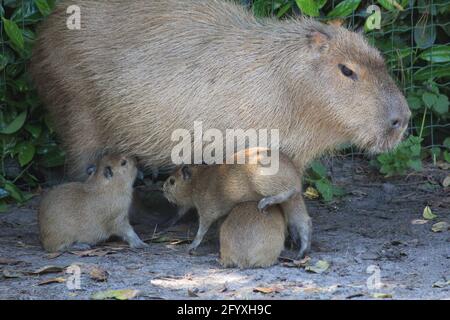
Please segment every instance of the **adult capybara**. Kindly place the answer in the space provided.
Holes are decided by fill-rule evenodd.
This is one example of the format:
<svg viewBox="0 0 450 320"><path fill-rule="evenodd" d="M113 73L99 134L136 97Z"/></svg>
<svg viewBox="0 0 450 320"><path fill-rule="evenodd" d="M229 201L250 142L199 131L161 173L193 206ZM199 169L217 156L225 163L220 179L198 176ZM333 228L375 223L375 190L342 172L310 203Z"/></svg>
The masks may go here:
<svg viewBox="0 0 450 320"><path fill-rule="evenodd" d="M229 128L250 129L279 129L281 151L289 156L300 171L313 158L348 141L372 152L384 151L392 148L400 141L408 122L410 112L404 97L386 70L384 61L379 52L368 44L361 35L342 28L309 20L292 20L258 19L242 7L232 2L215 0L193 0L181 2L177 0L107 0L68 0L59 2L56 11L41 25L30 68L38 90L54 121L55 127L66 147L68 162L73 176L82 176L87 164L106 149L136 157L147 167L161 167L171 164L172 132L180 128L192 131L195 121L202 121L204 129L214 128L223 131ZM82 30L67 29L68 5L79 5ZM306 210L300 196L291 203L293 210L288 220L295 239L296 212Z"/></svg>

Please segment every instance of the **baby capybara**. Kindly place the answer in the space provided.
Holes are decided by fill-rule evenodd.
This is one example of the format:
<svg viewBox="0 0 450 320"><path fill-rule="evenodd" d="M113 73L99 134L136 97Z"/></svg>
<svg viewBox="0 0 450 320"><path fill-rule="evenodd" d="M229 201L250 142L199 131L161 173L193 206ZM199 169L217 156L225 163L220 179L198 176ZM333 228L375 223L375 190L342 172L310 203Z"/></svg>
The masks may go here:
<svg viewBox="0 0 450 320"><path fill-rule="evenodd" d="M276 262L284 247L286 235L286 225L284 216L279 206L272 206L267 209L267 214L262 216L258 210L256 202L248 202L239 204L233 208L231 212L223 223L220 229L220 260L222 265L226 267L252 268L273 266Z"/></svg>
<svg viewBox="0 0 450 320"><path fill-rule="evenodd" d="M64 184L56 187L49 191L43 198L40 205L38 216L41 243L46 251L53 252L67 249L71 247L80 248L85 248L105 240L114 235L123 238L132 248L142 248L148 246L142 242L129 223L128 212L131 202L134 182L138 172L135 160L130 158L114 155L106 155L95 166L89 168L91 175L84 183L77 182Z"/></svg>

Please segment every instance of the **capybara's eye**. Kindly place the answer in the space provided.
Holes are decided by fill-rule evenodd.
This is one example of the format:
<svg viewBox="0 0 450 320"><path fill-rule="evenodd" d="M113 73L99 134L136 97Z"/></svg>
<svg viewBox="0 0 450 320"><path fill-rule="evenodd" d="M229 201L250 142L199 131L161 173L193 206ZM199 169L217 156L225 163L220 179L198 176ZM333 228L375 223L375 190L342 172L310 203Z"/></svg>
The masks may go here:
<svg viewBox="0 0 450 320"><path fill-rule="evenodd" d="M355 79L356 79L356 75L353 70L350 69L346 66L342 64L339 64L339 67L343 75L350 78Z"/></svg>
<svg viewBox="0 0 450 320"><path fill-rule="evenodd" d="M121 165L122 166L126 166L127 162L127 160L122 160Z"/></svg>
<svg viewBox="0 0 450 320"><path fill-rule="evenodd" d="M170 178L169 181L170 184L173 185L175 184L175 179L174 178Z"/></svg>

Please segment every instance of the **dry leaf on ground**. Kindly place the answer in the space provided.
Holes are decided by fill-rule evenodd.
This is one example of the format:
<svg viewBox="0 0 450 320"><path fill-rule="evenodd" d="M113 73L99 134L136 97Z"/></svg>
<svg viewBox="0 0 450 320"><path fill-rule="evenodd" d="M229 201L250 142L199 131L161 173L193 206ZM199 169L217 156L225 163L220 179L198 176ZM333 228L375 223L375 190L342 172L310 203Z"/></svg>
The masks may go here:
<svg viewBox="0 0 450 320"><path fill-rule="evenodd" d="M65 267L55 266L46 266L34 271L30 272L27 274L34 275L40 275L54 273L60 273L64 271L65 269Z"/></svg>
<svg viewBox="0 0 450 320"><path fill-rule="evenodd" d="M308 187L304 193L305 197L312 200L317 199L319 198L319 194L317 190L312 187Z"/></svg>
<svg viewBox="0 0 450 320"><path fill-rule="evenodd" d="M280 293L282 289L278 287L257 287L253 289L253 292L259 293L266 294Z"/></svg>
<svg viewBox="0 0 450 320"><path fill-rule="evenodd" d="M105 300L109 299L124 300L130 300L138 296L140 292L138 291L140 290L128 289L124 289L120 290L109 290L96 293L90 297L94 300Z"/></svg>
<svg viewBox="0 0 450 320"><path fill-rule="evenodd" d="M311 258L308 256L301 260L298 260L286 258L280 258L281 261L283 266L291 268L302 268L306 267L309 263L311 259Z"/></svg>
<svg viewBox="0 0 450 320"><path fill-rule="evenodd" d="M373 298L380 299L389 299L393 297L392 294L384 293L373 293L372 296Z"/></svg>
<svg viewBox="0 0 450 320"><path fill-rule="evenodd" d="M314 265L310 265L305 267L305 270L309 272L320 274L323 273L328 270L328 269L330 265L327 261L321 260L320 260Z"/></svg>
<svg viewBox="0 0 450 320"><path fill-rule="evenodd" d="M0 265L15 265L21 263L22 261L14 259L5 258L1 258L0 256Z"/></svg>
<svg viewBox="0 0 450 320"><path fill-rule="evenodd" d="M446 222L439 222L435 224L434 224L431 229L432 231L437 233L440 232L444 232L450 229L450 224Z"/></svg>
<svg viewBox="0 0 450 320"><path fill-rule="evenodd" d="M43 281L38 284L40 286L52 284L57 283L65 283L67 279L60 277L56 278L54 278L48 279Z"/></svg>
<svg viewBox="0 0 450 320"><path fill-rule="evenodd" d="M109 275L107 271L99 267L95 266L90 271L90 278L96 281L101 282L107 281Z"/></svg>

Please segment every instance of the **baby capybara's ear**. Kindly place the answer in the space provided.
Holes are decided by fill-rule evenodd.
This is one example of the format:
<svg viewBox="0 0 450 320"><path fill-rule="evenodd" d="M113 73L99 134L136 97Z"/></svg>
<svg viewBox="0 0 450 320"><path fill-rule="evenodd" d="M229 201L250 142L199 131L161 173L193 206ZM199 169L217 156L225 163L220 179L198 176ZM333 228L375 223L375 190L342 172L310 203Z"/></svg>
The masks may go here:
<svg viewBox="0 0 450 320"><path fill-rule="evenodd" d="M190 167L185 165L185 166L182 167L181 172L182 170L183 179L186 180L190 180L192 176L192 172Z"/></svg>
<svg viewBox="0 0 450 320"><path fill-rule="evenodd" d="M86 170L87 175L90 176L94 174L95 174L95 173L97 169L96 165L90 165Z"/></svg>

